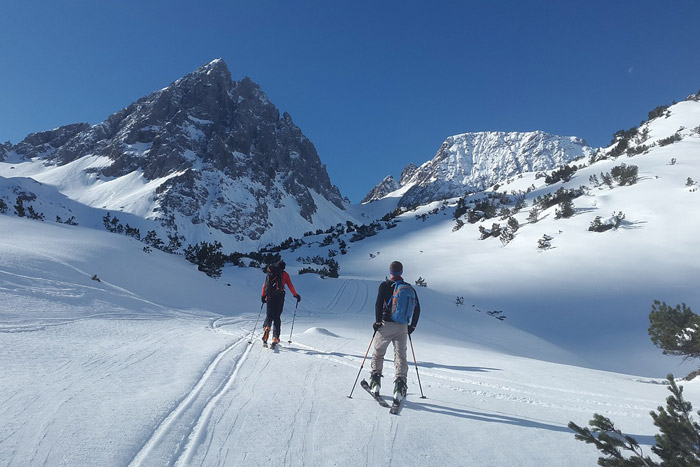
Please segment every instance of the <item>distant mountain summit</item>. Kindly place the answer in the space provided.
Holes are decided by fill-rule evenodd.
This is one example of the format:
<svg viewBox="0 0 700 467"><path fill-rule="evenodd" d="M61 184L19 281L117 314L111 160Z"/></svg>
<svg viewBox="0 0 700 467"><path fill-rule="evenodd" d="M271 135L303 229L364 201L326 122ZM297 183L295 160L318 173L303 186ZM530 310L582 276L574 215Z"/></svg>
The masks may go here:
<svg viewBox="0 0 700 467"><path fill-rule="evenodd" d="M347 218L339 189L333 185L312 143L293 122L289 113L281 113L268 99L258 85L248 78L234 82L224 60L216 59L160 90L140 99L94 126L82 123L30 135L15 146L4 144L0 150L0 159L16 162L40 161L36 171L46 172L46 166L75 166L58 180L54 176L49 183L75 191L76 185L82 185L84 192L73 196L92 206L131 212L159 222L169 231L177 231L191 241L210 238L210 230L233 236L236 241L261 241L276 222L285 222L282 235L295 236L312 229L314 223L328 225ZM97 186L111 183L117 186L120 179L132 185L130 196L139 190L141 199L137 202L103 196L93 198L88 193Z"/></svg>
<svg viewBox="0 0 700 467"><path fill-rule="evenodd" d="M401 187L400 183L395 180L392 175L386 177L367 194L361 202L361 203L365 203L380 199L397 190Z"/></svg>
<svg viewBox="0 0 700 467"><path fill-rule="evenodd" d="M521 173L549 170L592 153L592 149L581 138L557 136L540 131L533 132L489 132L467 133L448 137L442 144L434 158L418 167L410 163L402 172L400 187L387 193L386 177L362 202L376 200L388 195L401 197L399 204L405 206L425 204L437 200L462 196L468 191L480 191Z"/></svg>

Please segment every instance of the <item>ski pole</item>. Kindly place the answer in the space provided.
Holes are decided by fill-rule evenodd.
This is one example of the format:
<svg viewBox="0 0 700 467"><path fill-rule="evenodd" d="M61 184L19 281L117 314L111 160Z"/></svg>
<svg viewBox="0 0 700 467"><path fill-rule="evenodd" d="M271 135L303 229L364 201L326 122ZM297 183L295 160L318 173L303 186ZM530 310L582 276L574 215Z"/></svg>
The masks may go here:
<svg viewBox="0 0 700 467"><path fill-rule="evenodd" d="M421 393L421 398L425 400L426 396L424 396L419 376L417 363L415 355L414 348L412 343L412 339L410 334L408 334L409 340L411 347L412 352L417 375L418 379L418 382Z"/></svg>
<svg viewBox="0 0 700 467"><path fill-rule="evenodd" d="M364 357L359 371L358 372L357 376L350 393L347 397L352 399L352 393L353 393L362 370L366 359L370 349L373 341L377 332L377 330L374 331L374 332L366 353Z"/></svg>
<svg viewBox="0 0 700 467"><path fill-rule="evenodd" d="M288 342L289 343L291 344L292 342L291 337L292 339L292 334L295 320L296 312L298 308L299 301L297 301L294 314L293 317L293 319L290 331L290 336Z"/></svg>
<svg viewBox="0 0 700 467"><path fill-rule="evenodd" d="M252 345L252 341L253 335L260 317L262 309L265 303L263 302L261 305L260 311L257 318L248 343Z"/></svg>

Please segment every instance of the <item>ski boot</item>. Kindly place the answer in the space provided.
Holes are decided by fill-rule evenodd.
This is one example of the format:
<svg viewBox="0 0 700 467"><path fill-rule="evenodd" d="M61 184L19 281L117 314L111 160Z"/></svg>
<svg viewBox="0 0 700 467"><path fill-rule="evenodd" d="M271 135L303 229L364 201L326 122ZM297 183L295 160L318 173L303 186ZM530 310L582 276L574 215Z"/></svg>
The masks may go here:
<svg viewBox="0 0 700 467"><path fill-rule="evenodd" d="M403 399L406 395L407 387L405 380L403 378L397 377L394 383L394 399L399 401Z"/></svg>
<svg viewBox="0 0 700 467"><path fill-rule="evenodd" d="M268 326L267 325L264 329L263 335L262 337L262 341L265 346L267 346L267 343L270 331L270 327Z"/></svg>
<svg viewBox="0 0 700 467"><path fill-rule="evenodd" d="M377 372L373 372L370 376L370 391L377 395L379 394L381 385L381 374Z"/></svg>

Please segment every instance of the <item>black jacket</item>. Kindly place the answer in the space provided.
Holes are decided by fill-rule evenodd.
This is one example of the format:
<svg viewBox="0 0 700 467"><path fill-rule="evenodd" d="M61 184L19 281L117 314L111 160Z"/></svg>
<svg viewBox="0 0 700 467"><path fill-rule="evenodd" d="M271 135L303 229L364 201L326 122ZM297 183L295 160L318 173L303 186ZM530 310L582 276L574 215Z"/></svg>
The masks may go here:
<svg viewBox="0 0 700 467"><path fill-rule="evenodd" d="M389 321L393 321L390 316L389 304L395 289L393 288L395 281L387 280L380 284L375 306L375 322ZM416 327L420 316L420 305L417 293L416 294L416 304L413 313L410 326Z"/></svg>

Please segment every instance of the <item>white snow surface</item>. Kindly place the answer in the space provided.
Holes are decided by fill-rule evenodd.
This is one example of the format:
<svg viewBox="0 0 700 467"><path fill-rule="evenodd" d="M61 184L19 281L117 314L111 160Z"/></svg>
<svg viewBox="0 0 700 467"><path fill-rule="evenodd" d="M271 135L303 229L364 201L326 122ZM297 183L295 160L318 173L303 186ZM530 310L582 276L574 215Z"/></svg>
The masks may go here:
<svg viewBox="0 0 700 467"><path fill-rule="evenodd" d="M597 452L575 439L565 425L571 420L584 425L596 411L612 418L621 428L648 446L655 431L648 413L664 400L667 390L658 381L536 359L557 352L561 360L575 362L577 358L551 344L486 315L445 305L446 298L430 289L419 290L423 311L418 331L412 335L419 373L411 361L408 396L398 417L390 414L354 383L371 339L372 307L378 280L353 278L327 279L293 275L294 285L303 298L296 312L289 296L283 316L282 346L275 352L260 345L259 290L264 275L251 269L227 269L220 280L212 280L178 257L155 251L147 255L137 241L92 229L0 216L0 364L3 374L0 397L0 465L303 465L593 465ZM698 403L700 385L685 383L687 398ZM392 386L393 365L390 358L385 365L384 388ZM359 377L368 378L369 359Z"/></svg>
<svg viewBox="0 0 700 467"><path fill-rule="evenodd" d="M590 177L623 162L639 166L640 181L633 186L600 187L575 200L576 216L555 221L553 206L534 225L525 221L533 198L563 185L546 186L530 172L505 184L507 191L537 186L516 218L522 224L513 241L504 247L497 239L479 240L478 223L454 231L454 202L437 202L400 216L397 226L357 243L349 243L348 255L339 255L341 277L333 280L298 274L299 258L327 252L312 236L300 250L282 252L301 300L299 307L288 293L279 350L262 349L260 289L265 276L257 269L227 266L219 279L210 279L178 255L144 251L142 242L99 229L99 216L76 227L52 222L53 213L78 213L79 205L48 186L39 187L17 168L1 167L0 194L10 209L0 220L0 466L154 466L361 465L594 466L599 452L574 438L566 423L586 425L595 412L611 418L621 430L637 439L648 455L656 430L649 415L669 394L662 381L667 372L682 377L695 366L664 355L650 343L646 332L652 300L659 299L673 305L683 302L699 313L700 218L696 215L700 193L686 178L700 179L699 102L685 102L671 108L671 116L650 122L650 139L666 138L684 126L682 141L628 159L605 160L580 169L566 187L585 185ZM408 395L398 416L390 415L354 382L368 376L376 291L392 260L403 261L406 280L426 279L428 287L417 287L423 311L409 351ZM12 216L12 197L26 188L37 194L37 210L47 209L46 222ZM601 234L586 230L595 216L609 217L614 210L626 213L622 227ZM396 207L396 197L366 210L354 205L350 214L369 220ZM700 409L700 381L682 382L685 397ZM388 398L394 373L390 349L385 364L382 394ZM535 244L544 233L553 237L551 250L539 251ZM487 311L502 311L506 320L495 320Z"/></svg>

